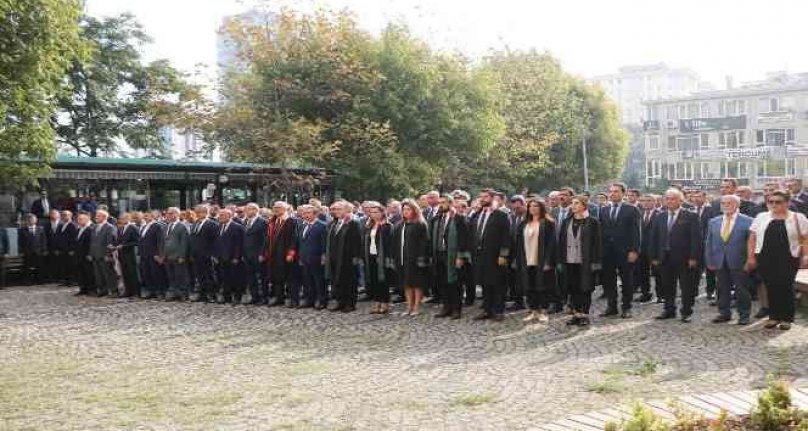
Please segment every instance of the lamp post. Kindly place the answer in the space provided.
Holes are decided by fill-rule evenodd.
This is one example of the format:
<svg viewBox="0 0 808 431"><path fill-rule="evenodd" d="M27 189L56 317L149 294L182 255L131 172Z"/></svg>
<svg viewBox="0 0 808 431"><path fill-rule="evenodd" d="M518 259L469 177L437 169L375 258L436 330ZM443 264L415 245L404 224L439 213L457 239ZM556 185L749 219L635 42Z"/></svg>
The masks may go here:
<svg viewBox="0 0 808 431"><path fill-rule="evenodd" d="M585 186L585 190L589 191L589 175L588 170L587 149L585 131L582 135L582 144L583 164L584 178Z"/></svg>

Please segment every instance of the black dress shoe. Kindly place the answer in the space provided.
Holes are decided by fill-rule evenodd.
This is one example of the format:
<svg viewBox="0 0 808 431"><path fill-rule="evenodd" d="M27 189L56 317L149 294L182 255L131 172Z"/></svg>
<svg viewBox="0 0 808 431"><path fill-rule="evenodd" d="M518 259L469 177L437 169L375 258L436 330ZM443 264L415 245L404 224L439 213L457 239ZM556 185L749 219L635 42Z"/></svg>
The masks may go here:
<svg viewBox="0 0 808 431"><path fill-rule="evenodd" d="M341 305L337 305L333 307L328 309L328 311L335 312L337 312L342 311L343 307L344 309L345 307Z"/></svg>
<svg viewBox="0 0 808 431"><path fill-rule="evenodd" d="M754 318L757 319L762 319L768 317L769 313L768 309L766 308L762 308L755 314Z"/></svg>
<svg viewBox="0 0 808 431"><path fill-rule="evenodd" d="M314 308L314 306L310 303L303 303L299 305L296 307L300 309Z"/></svg>
<svg viewBox="0 0 808 431"><path fill-rule="evenodd" d="M343 307L340 311L344 313L348 313L356 311L356 307L352 306L345 306L347 307Z"/></svg>
<svg viewBox="0 0 808 431"><path fill-rule="evenodd" d="M572 318L566 321L566 325L569 326L575 326L579 325L581 318L579 317L572 317Z"/></svg>
<svg viewBox="0 0 808 431"><path fill-rule="evenodd" d="M285 305L285 301L277 298L273 298L266 304L270 307L280 306Z"/></svg>
<svg viewBox="0 0 808 431"><path fill-rule="evenodd" d="M423 303L428 304L436 303L440 303L441 302L440 298L434 297L430 297L423 301Z"/></svg>
<svg viewBox="0 0 808 431"><path fill-rule="evenodd" d="M470 299L469 301L468 299L464 301L464 306L469 307L474 305L474 299Z"/></svg>
<svg viewBox="0 0 808 431"><path fill-rule="evenodd" d="M600 317L607 317L616 316L619 314L617 310L615 309L608 309L602 313L599 314Z"/></svg>
<svg viewBox="0 0 808 431"><path fill-rule="evenodd" d="M664 303L664 300L665 299L657 297L656 302L657 304L661 304Z"/></svg>
<svg viewBox="0 0 808 431"><path fill-rule="evenodd" d="M105 292L98 292L94 295L97 297L103 297L107 295L107 293Z"/></svg>
<svg viewBox="0 0 808 431"><path fill-rule="evenodd" d="M442 311L434 315L435 318L444 318L448 317L451 313L452 312L448 309L443 309Z"/></svg>
<svg viewBox="0 0 808 431"><path fill-rule="evenodd" d="M290 302L286 307L292 309L299 308L299 304L292 303Z"/></svg>
<svg viewBox="0 0 808 431"><path fill-rule="evenodd" d="M656 320L665 320L677 318L675 313L664 313L655 317Z"/></svg>
<svg viewBox="0 0 808 431"><path fill-rule="evenodd" d="M192 298L191 301L192 302L207 302L207 298L204 296L197 296L199 297Z"/></svg>
<svg viewBox="0 0 808 431"><path fill-rule="evenodd" d="M451 312L450 319L453 320L457 320L461 319L461 313L460 311L456 311L452 313Z"/></svg>
<svg viewBox="0 0 808 431"><path fill-rule="evenodd" d="M650 294L642 294L637 300L637 302L642 303L647 303L652 301L653 300L653 296Z"/></svg>
<svg viewBox="0 0 808 431"><path fill-rule="evenodd" d="M87 294L86 292L80 291L75 293L74 292L73 296L86 296Z"/></svg>
<svg viewBox="0 0 808 431"><path fill-rule="evenodd" d="M326 305L320 304L318 304L313 307L315 310L320 311L326 309Z"/></svg>
<svg viewBox="0 0 808 431"><path fill-rule="evenodd" d="M504 316L501 314L496 314L492 316L491 317L490 319L496 322L503 322L504 320Z"/></svg>
<svg viewBox="0 0 808 431"><path fill-rule="evenodd" d="M621 318L626 319L632 318L632 313L629 311L623 311L620 316Z"/></svg>
<svg viewBox="0 0 808 431"><path fill-rule="evenodd" d="M590 322L589 318L587 317L580 317L578 321L578 326L585 327L585 326L589 326Z"/></svg>
<svg viewBox="0 0 808 431"><path fill-rule="evenodd" d="M487 313L481 313L473 318L473 320L477 321L486 320L492 317Z"/></svg>
<svg viewBox="0 0 808 431"><path fill-rule="evenodd" d="M686 323L690 323L692 320L692 315L682 315L680 319L681 322Z"/></svg>
<svg viewBox="0 0 808 431"><path fill-rule="evenodd" d="M520 311L525 309L526 308L524 304L519 302L515 302L507 307L506 306L506 311Z"/></svg>
<svg viewBox="0 0 808 431"><path fill-rule="evenodd" d="M712 323L717 323L715 324L721 323L725 323L730 321L732 317L728 316L720 315L711 320Z"/></svg>
<svg viewBox="0 0 808 431"><path fill-rule="evenodd" d="M737 321L737 325L744 326L749 325L750 323L750 319L747 317L742 317Z"/></svg>

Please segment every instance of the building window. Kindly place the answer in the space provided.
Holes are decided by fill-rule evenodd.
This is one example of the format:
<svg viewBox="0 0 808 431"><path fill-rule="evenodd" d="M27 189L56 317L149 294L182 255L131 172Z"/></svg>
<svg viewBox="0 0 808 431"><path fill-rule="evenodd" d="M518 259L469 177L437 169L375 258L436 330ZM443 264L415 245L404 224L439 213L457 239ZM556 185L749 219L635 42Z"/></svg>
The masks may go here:
<svg viewBox="0 0 808 431"><path fill-rule="evenodd" d="M649 178L661 178L662 170L662 163L658 160L648 160L648 172L647 174Z"/></svg>
<svg viewBox="0 0 808 431"><path fill-rule="evenodd" d="M790 129L786 129L786 144L793 144L795 140L795 129L791 128Z"/></svg>
<svg viewBox="0 0 808 431"><path fill-rule="evenodd" d="M766 146L784 146L786 139L786 134L785 129L766 129Z"/></svg>
<svg viewBox="0 0 808 431"><path fill-rule="evenodd" d="M764 139L765 134L764 130L756 130L756 143L760 146L765 144L765 137Z"/></svg>
<svg viewBox="0 0 808 431"><path fill-rule="evenodd" d="M700 108L701 109L700 116L702 118L710 118L711 116L710 107L709 102L702 102Z"/></svg>
<svg viewBox="0 0 808 431"><path fill-rule="evenodd" d="M779 112L779 98L775 97L773 97L769 99L769 108L770 112Z"/></svg>
<svg viewBox="0 0 808 431"><path fill-rule="evenodd" d="M736 132L737 134L737 138L738 146L741 147L745 146L746 141L745 136L746 136L746 132L745 130L741 130Z"/></svg>
<svg viewBox="0 0 808 431"><path fill-rule="evenodd" d="M794 158L786 158L785 161L785 165L786 175L789 176L796 176L796 159Z"/></svg>
<svg viewBox="0 0 808 431"><path fill-rule="evenodd" d="M677 149L676 144L677 144L676 140L677 141L675 136L669 136L668 139L668 143L667 147L668 151L676 151Z"/></svg>
<svg viewBox="0 0 808 431"><path fill-rule="evenodd" d="M735 149L733 148L738 148L738 146L737 137L735 132L726 132L725 135L726 144L726 148Z"/></svg>
<svg viewBox="0 0 808 431"><path fill-rule="evenodd" d="M709 150L710 146L709 139L709 135L707 134L701 134L700 137L699 149L702 150Z"/></svg>
<svg viewBox="0 0 808 431"><path fill-rule="evenodd" d="M658 150L659 148L659 136L655 135L648 137L648 149L651 150Z"/></svg>
<svg viewBox="0 0 808 431"><path fill-rule="evenodd" d="M719 165L723 165L723 163L709 162L700 162L701 174L701 178L706 179L713 179L720 178L719 173Z"/></svg>
<svg viewBox="0 0 808 431"><path fill-rule="evenodd" d="M786 160L777 160L767 159L758 161L757 166L757 177L781 177L785 175L785 166Z"/></svg>
<svg viewBox="0 0 808 431"><path fill-rule="evenodd" d="M725 133L719 131L718 136L718 149L723 149L727 148L726 139Z"/></svg>
<svg viewBox="0 0 808 431"><path fill-rule="evenodd" d="M719 101L718 104L718 117L725 117L727 114L726 105L727 101Z"/></svg>
<svg viewBox="0 0 808 431"><path fill-rule="evenodd" d="M675 121L679 119L677 107L675 106L669 106L665 108L665 119L668 120Z"/></svg>
<svg viewBox="0 0 808 431"><path fill-rule="evenodd" d="M693 175L694 167L692 162L677 162L676 165L675 174L673 179L679 179L684 180L693 179Z"/></svg>

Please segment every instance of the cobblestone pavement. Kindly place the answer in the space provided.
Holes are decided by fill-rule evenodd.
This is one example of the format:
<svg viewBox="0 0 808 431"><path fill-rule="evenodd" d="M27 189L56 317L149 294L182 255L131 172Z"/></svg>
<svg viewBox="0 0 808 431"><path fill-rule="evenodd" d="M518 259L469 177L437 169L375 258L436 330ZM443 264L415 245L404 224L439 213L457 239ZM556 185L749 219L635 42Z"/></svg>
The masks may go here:
<svg viewBox="0 0 808 431"><path fill-rule="evenodd" d="M562 317L554 317L549 325L521 323L522 312L510 315L505 323L472 322L468 311L461 321L444 321L423 315L413 318L396 315L378 317L362 312L347 314L276 308L74 297L72 289L42 286L0 290L0 429L61 430L167 429L388 430L486 430L525 429L542 422L635 399L663 398L677 394L737 390L758 387L767 373L783 375L803 384L808 368L808 330L802 317L790 332L769 332L756 325L746 328L708 323L715 313L700 298L694 323L653 321L658 304L638 305L633 320L597 319L589 329L567 328Z"/></svg>

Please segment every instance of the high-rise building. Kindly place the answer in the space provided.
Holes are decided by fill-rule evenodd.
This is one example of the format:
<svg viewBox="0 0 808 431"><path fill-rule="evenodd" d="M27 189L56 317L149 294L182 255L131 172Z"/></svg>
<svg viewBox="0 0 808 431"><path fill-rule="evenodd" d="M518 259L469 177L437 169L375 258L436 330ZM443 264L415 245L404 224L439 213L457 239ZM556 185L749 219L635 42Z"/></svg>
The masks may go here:
<svg viewBox="0 0 808 431"><path fill-rule="evenodd" d="M737 178L740 183L759 188L769 182L780 182L789 177L808 178L808 73L796 74L774 73L763 80L724 90L701 92L690 95L646 102L644 129L645 160L645 182L649 187L662 188L672 184L716 190L721 178L730 177Z"/></svg>

